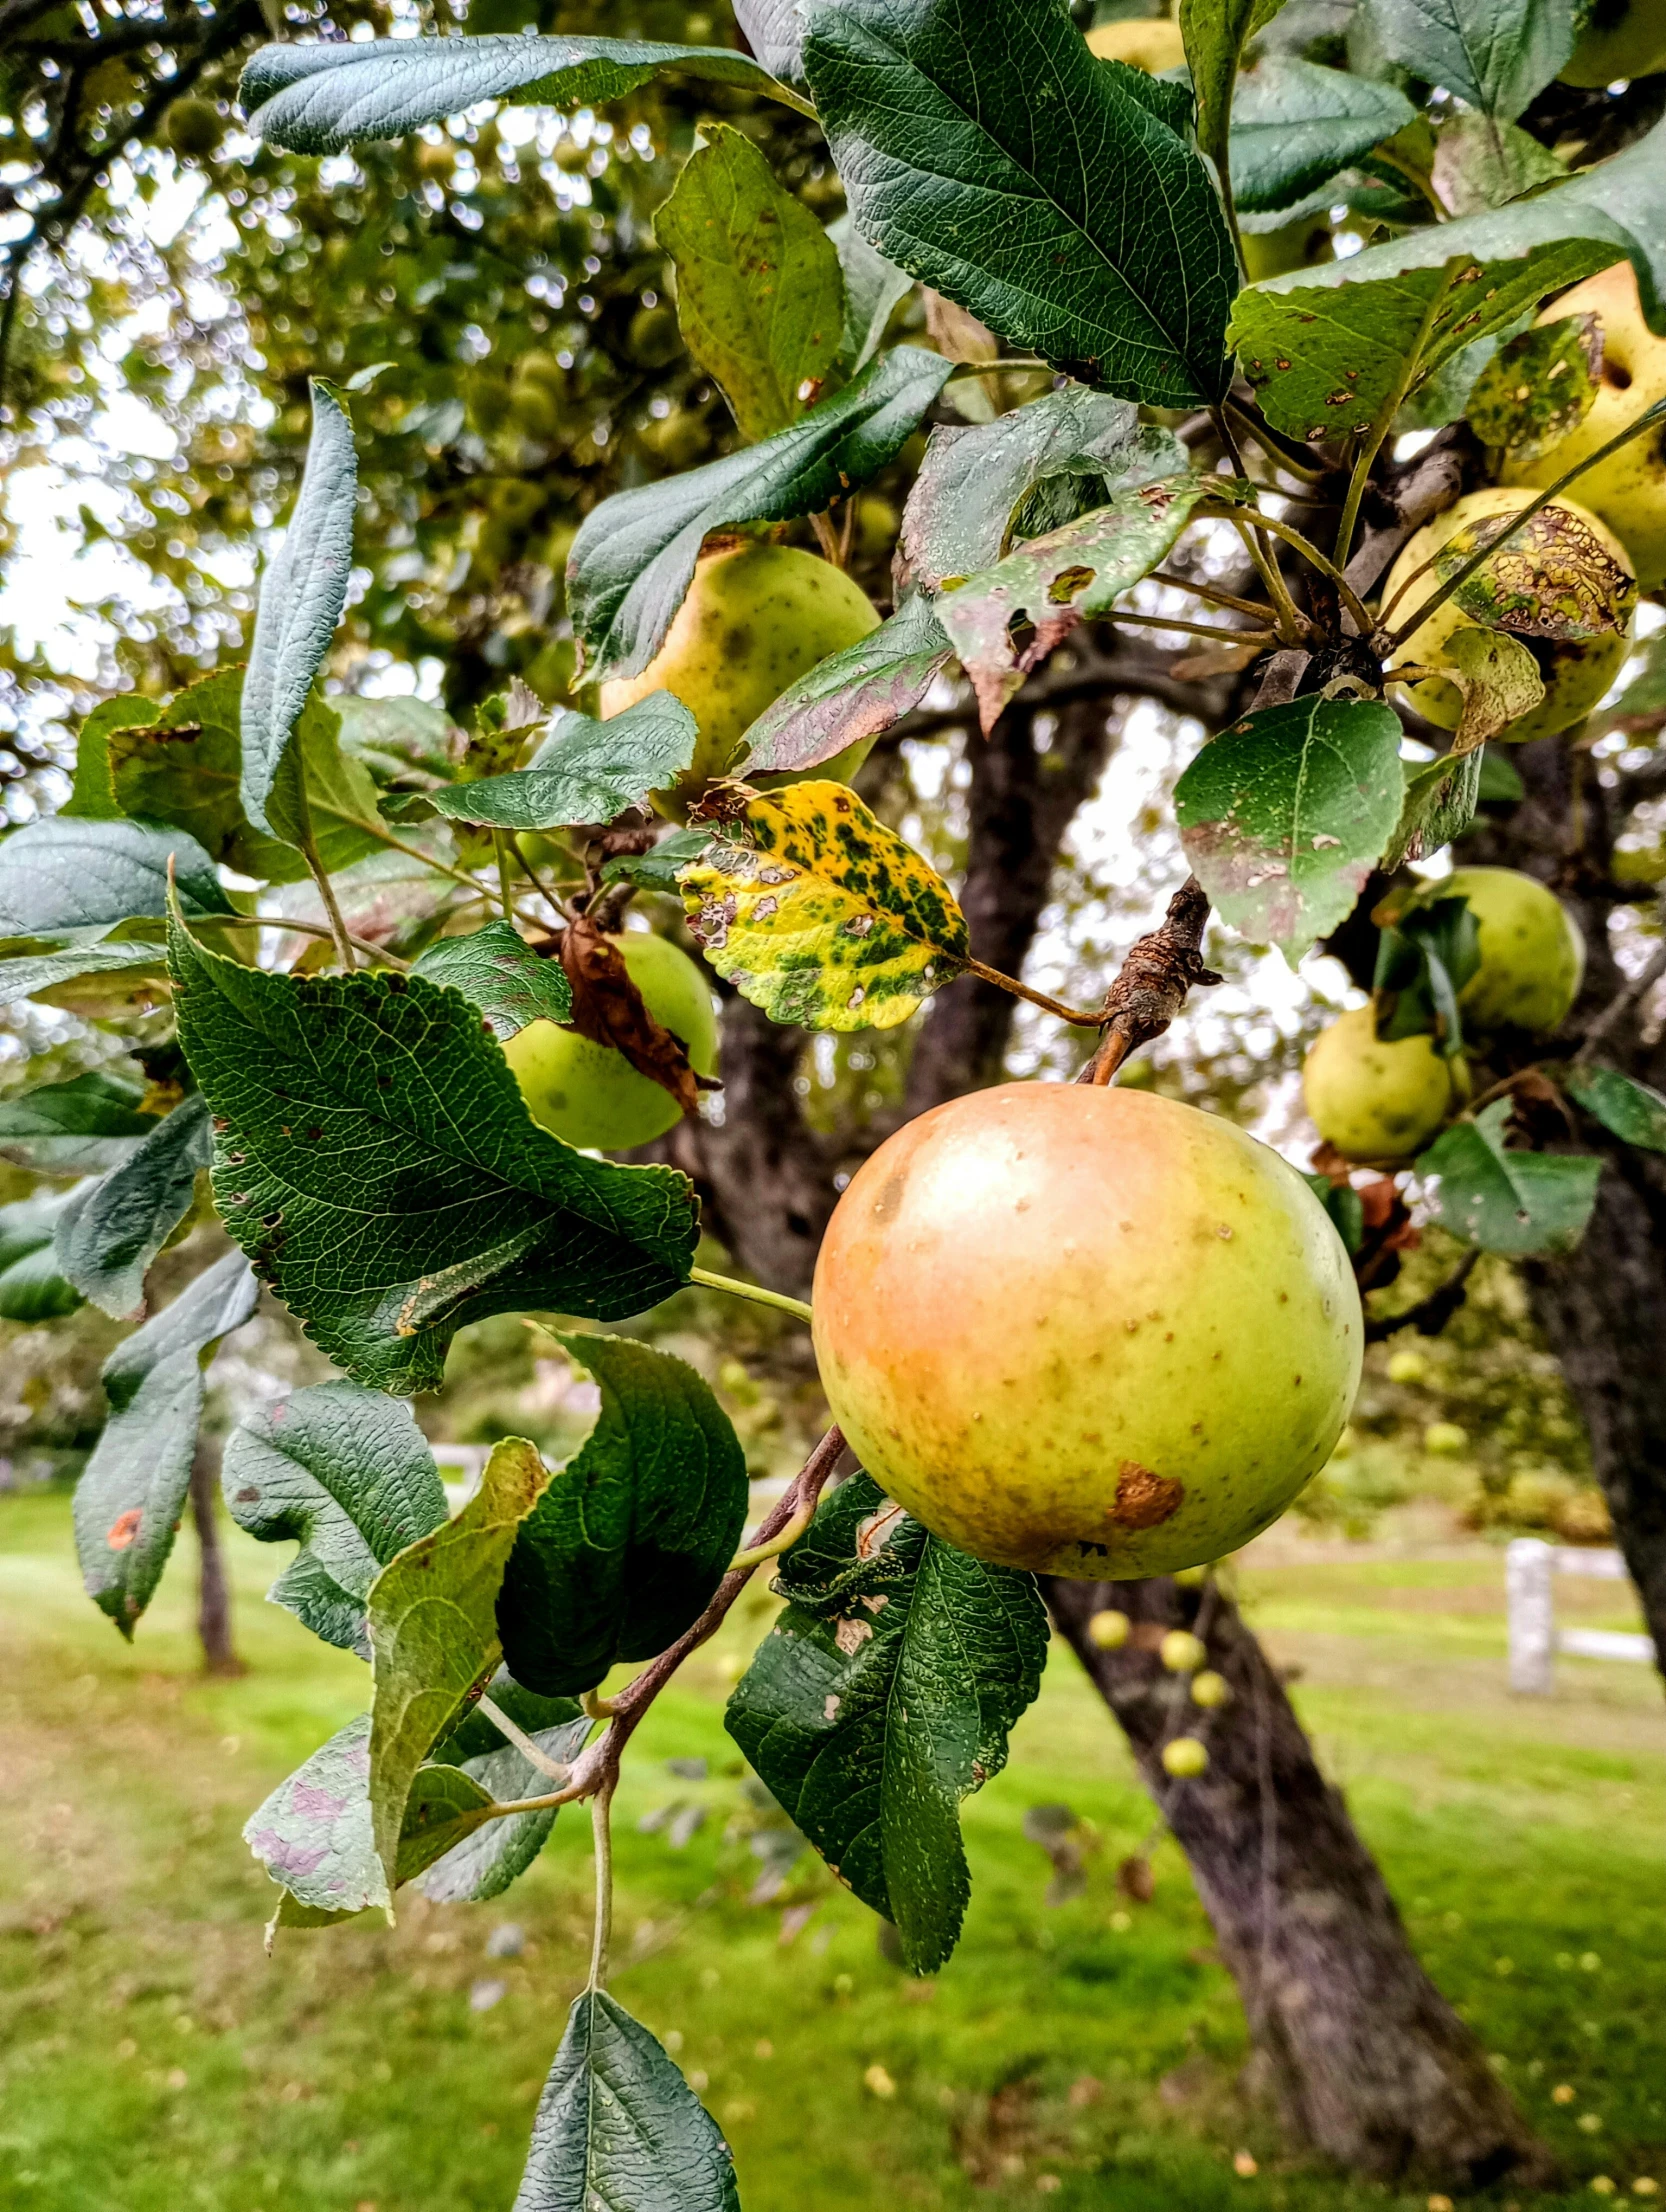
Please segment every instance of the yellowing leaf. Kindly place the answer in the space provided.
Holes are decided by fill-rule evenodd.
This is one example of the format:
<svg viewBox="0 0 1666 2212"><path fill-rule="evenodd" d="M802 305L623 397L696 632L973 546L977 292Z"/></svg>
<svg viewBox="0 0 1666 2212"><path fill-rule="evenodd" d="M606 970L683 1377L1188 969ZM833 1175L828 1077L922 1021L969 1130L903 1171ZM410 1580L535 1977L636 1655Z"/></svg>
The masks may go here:
<svg viewBox="0 0 1666 2212"><path fill-rule="evenodd" d="M949 887L926 861L886 826L843 784L809 780L768 795L739 788L736 811L706 855L678 873L692 930L717 971L776 1021L835 1031L894 1026L907 1019L930 993L958 974L967 961L967 923Z"/></svg>
<svg viewBox="0 0 1666 2212"><path fill-rule="evenodd" d="M1474 622L1515 635L1553 641L1595 640L1626 632L1636 609L1636 580L1614 560L1590 526L1570 506L1552 502L1515 529L1513 514L1485 516L1453 533L1434 556L1433 573L1438 582L1447 583L1478 551L1511 533L1503 544L1456 590L1456 603Z"/></svg>
<svg viewBox="0 0 1666 2212"><path fill-rule="evenodd" d="M1453 632L1444 649L1451 666L1444 671L1463 696L1463 705L1452 748L1453 755L1465 755L1501 733L1544 701L1545 687L1533 654L1516 638L1503 632L1464 627Z"/></svg>

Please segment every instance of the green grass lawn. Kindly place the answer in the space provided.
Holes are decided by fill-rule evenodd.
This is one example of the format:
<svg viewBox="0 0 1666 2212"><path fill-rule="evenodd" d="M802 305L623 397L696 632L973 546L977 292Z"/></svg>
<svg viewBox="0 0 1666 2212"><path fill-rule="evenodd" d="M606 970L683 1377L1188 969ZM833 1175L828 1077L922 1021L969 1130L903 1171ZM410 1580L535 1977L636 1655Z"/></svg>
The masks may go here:
<svg viewBox="0 0 1666 2212"><path fill-rule="evenodd" d="M0 1499L0 2206L45 2212L508 2212L538 2091L584 1969L590 1914L588 1823L565 1813L533 1873L489 1907L436 1908L402 1892L399 1925L284 1936L268 1961L260 1937L274 1893L238 1838L243 1819L273 1783L364 1703L366 1671L259 1600L282 1555L234 1540L244 1680L202 1681L189 1631L190 1542L131 1649L79 1593L63 1497ZM1243 2024L1177 1853L1159 1851L1156 1901L1134 1907L1116 1893L1113 1869L1150 1826L1120 1738L1066 1653L1057 1656L1004 1775L965 1811L975 1896L961 1950L935 1983L913 1983L881 1954L873 1917L805 1859L769 1902L749 1902L767 1864L720 1716L723 1693L772 1610L759 1593L663 1699L635 1740L619 1798L615 1993L666 2040L734 2143L746 2212L1019 2206L1042 2196L1066 2212L1209 2212L1224 2206L1424 2208L1427 2198L1351 2184L1286 2158L1266 2117L1236 2097ZM1503 1689L1502 1558L1482 1546L1433 1559L1290 1547L1244 1573L1245 1599L1280 1660L1297 1667L1301 1711L1385 1867L1430 1970L1474 2025L1575 2180L1540 2206L1591 2204L1590 2179L1666 2178L1666 1713L1649 1669L1565 1662L1554 1701L1512 1702ZM1085 1895L1047 1906L1048 1860L1021 1832L1026 1807L1064 1800L1099 1834ZM1565 1583L1558 1595L1582 1620L1627 1623L1624 1587ZM681 1850L638 1822L678 1800L707 1814ZM489 1956L488 1938L511 1922L523 1932L518 1956ZM704 1758L708 1779L677 1777L665 1763Z"/></svg>

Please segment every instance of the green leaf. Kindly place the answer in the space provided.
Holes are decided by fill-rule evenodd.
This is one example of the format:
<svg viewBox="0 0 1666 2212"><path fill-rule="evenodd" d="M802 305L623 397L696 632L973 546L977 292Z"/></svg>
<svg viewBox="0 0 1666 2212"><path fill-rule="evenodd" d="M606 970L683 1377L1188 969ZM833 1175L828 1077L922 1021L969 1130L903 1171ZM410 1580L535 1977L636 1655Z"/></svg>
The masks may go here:
<svg viewBox="0 0 1666 2212"><path fill-rule="evenodd" d="M366 765L379 782L390 783L405 777L413 768L445 782L456 772L452 745L456 733L444 707L410 696L382 698L342 695L331 701L339 720L342 750Z"/></svg>
<svg viewBox="0 0 1666 2212"><path fill-rule="evenodd" d="M1456 589L1457 608L1488 629L1552 644L1612 638L1629 630L1637 604L1637 586L1628 568L1615 560L1595 530L1572 507L1558 503L1538 510ZM1452 533L1434 555L1433 575L1436 582L1449 582L1477 551L1509 533L1514 515L1481 518Z"/></svg>
<svg viewBox="0 0 1666 2212"><path fill-rule="evenodd" d="M856 228L848 212L827 228L841 263L845 300L844 329L838 365L846 377L853 376L867 365L882 344L893 310L913 288L913 279L872 247Z"/></svg>
<svg viewBox="0 0 1666 2212"><path fill-rule="evenodd" d="M947 884L925 860L887 827L844 785L809 780L772 794L750 794L739 819L725 823L724 840L679 874L690 928L714 968L774 1020L820 1030L890 1028L907 1019L930 994L960 972L968 953L967 923Z"/></svg>
<svg viewBox="0 0 1666 2212"><path fill-rule="evenodd" d="M1576 39L1576 0L1368 0L1375 31L1388 58L1455 93L1491 118L1515 118L1568 62Z"/></svg>
<svg viewBox="0 0 1666 2212"><path fill-rule="evenodd" d="M339 742L339 716L315 692L306 698L267 800L268 815L277 836L295 848L310 834L325 872L336 874L385 849L388 835L382 825L376 784L366 764L344 751ZM267 844L262 871L270 881L297 880L308 872L297 852ZM300 805L300 778L305 776L305 815Z"/></svg>
<svg viewBox="0 0 1666 2212"><path fill-rule="evenodd" d="M1032 1576L971 1559L929 1534L860 1474L840 1487L784 1561L777 1588L790 1602L730 1699L725 1725L766 1785L840 1878L898 1929L906 1962L919 1974L937 1970L955 1947L970 1888L957 1818L959 1802L1005 1765L1008 1732L1037 1693L1046 1654L1046 1619Z"/></svg>
<svg viewBox="0 0 1666 2212"><path fill-rule="evenodd" d="M1466 897L1436 897L1403 909L1380 930L1373 984L1377 1036L1387 1042L1422 1034L1432 1036L1441 1055L1455 1060L1465 1040L1460 995L1481 967L1480 927Z"/></svg>
<svg viewBox="0 0 1666 2212"><path fill-rule="evenodd" d="M856 226L884 256L962 306L1014 346L1027 347L1086 383L1153 405L1183 407L1219 400L1230 375L1222 340L1234 277L1233 252L1213 183L1197 151L1152 110L1171 89L1092 55L1063 8L1024 0L826 0L810 9L804 63Z"/></svg>
<svg viewBox="0 0 1666 2212"><path fill-rule="evenodd" d="M801 0L733 0L733 14L753 54L778 80L795 85L803 85L802 50L804 31Z"/></svg>
<svg viewBox="0 0 1666 2212"><path fill-rule="evenodd" d="M1572 175L1567 182L1496 209L1443 224L1427 224L1353 256L1268 281L1254 290L1277 297L1299 288L1345 289L1442 268L1461 255L1489 270L1496 264L1521 262L1537 248L1598 241L1609 250L1585 268L1600 267L1628 254L1636 271L1644 311L1653 328L1666 326L1666 122L1662 122L1618 155ZM1557 290L1577 279L1558 273L1545 289ZM1468 329L1458 335L1464 342L1478 333ZM1536 285L1523 290L1538 297Z"/></svg>
<svg viewBox="0 0 1666 2212"><path fill-rule="evenodd" d="M0 1155L34 1172L61 1175L100 1174L124 1162L160 1126L156 1115L140 1112L141 1088L94 1070L64 1082L40 1086L0 1103Z"/></svg>
<svg viewBox="0 0 1666 2212"><path fill-rule="evenodd" d="M390 1903L389 1884L375 1848L369 1789L371 1715L358 1715L280 1784L247 1821L242 1835L254 1855L291 1898L317 1912L343 1916Z"/></svg>
<svg viewBox="0 0 1666 2212"><path fill-rule="evenodd" d="M1234 497L1235 486L1227 479L1179 474L1117 492L1104 507L1026 544L939 599L936 611L975 690L986 735L1032 670L1084 619L1108 611L1120 595L1162 561L1201 501ZM1031 633L1022 647L1014 641L1013 626L1028 624Z"/></svg>
<svg viewBox="0 0 1666 2212"><path fill-rule="evenodd" d="M1485 263L1458 249L1459 225L1432 226L1429 234L1451 242L1447 256L1433 265L1416 264L1366 280L1373 252L1270 280L1238 294L1228 337L1270 422L1290 435L1335 441L1354 433L1383 432L1407 399L1461 349L1510 325L1547 295L1580 281L1613 259L1612 250L1587 238L1561 236ZM1359 271L1351 282L1337 282L1332 266Z"/></svg>
<svg viewBox="0 0 1666 2212"><path fill-rule="evenodd" d="M643 853L617 856L603 864L602 875L603 882L628 881L642 888L677 895L679 891L678 877L681 869L700 857L713 841L713 832L708 829L695 828L674 831Z"/></svg>
<svg viewBox="0 0 1666 2212"><path fill-rule="evenodd" d="M575 2001L535 2117L527 2164L513 2212L588 2212L603 2205L630 2212L740 2212L731 2154L719 2131L655 2038L603 1990L584 1990Z"/></svg>
<svg viewBox="0 0 1666 2212"><path fill-rule="evenodd" d="M1525 798L1525 786L1519 773L1505 752L1496 746L1489 746L1483 751L1477 796L1480 803L1517 804Z"/></svg>
<svg viewBox="0 0 1666 2212"><path fill-rule="evenodd" d="M1606 1128L1626 1143L1649 1151L1666 1153L1666 1098L1649 1086L1607 1067L1574 1065L1562 1079L1562 1087Z"/></svg>
<svg viewBox="0 0 1666 2212"><path fill-rule="evenodd" d="M697 1235L697 1208L688 1181L673 1170L591 1161L533 1124L502 1052L461 993L406 976L295 977L251 970L207 952L176 924L171 949L182 1046L219 1125L214 1191L222 1219L323 1351L357 1379L402 1393L438 1387L451 1334L468 1322L498 1312L540 1309L607 1319L645 1310L685 1282Z"/></svg>
<svg viewBox="0 0 1666 2212"><path fill-rule="evenodd" d="M55 990L82 977L110 973L165 973L165 955L160 945L130 942L98 947L85 947L0 961L0 1005L21 1001Z"/></svg>
<svg viewBox="0 0 1666 2212"><path fill-rule="evenodd" d="M159 711L154 702L129 692L101 700L83 722L76 741L76 760L70 797L58 811L61 816L89 819L117 819L129 811L116 798L109 755L110 742L122 731L151 724Z"/></svg>
<svg viewBox="0 0 1666 2212"><path fill-rule="evenodd" d="M1238 80L1234 95L1230 147L1232 185L1237 207L1250 213L1284 210L1413 121L1417 112L1403 94L1389 85L1282 54L1268 55Z"/></svg>
<svg viewBox="0 0 1666 2212"><path fill-rule="evenodd" d="M699 732L693 714L673 693L657 690L603 723L569 709L553 717L548 735L525 769L431 793L432 805L446 817L522 831L591 823L607 824L631 807L645 805L651 791L667 789L692 765Z"/></svg>
<svg viewBox="0 0 1666 2212"><path fill-rule="evenodd" d="M1069 500L1069 511L1052 514L1021 533L1030 538L1100 506L1118 489L1185 472L1188 456L1173 434L1140 426L1137 411L1126 403L1071 383L986 424L934 428L905 508L896 561L898 594L914 587L934 595L994 565L1007 551L1022 510L1028 524L1038 486Z"/></svg>
<svg viewBox="0 0 1666 2212"><path fill-rule="evenodd" d="M707 123L704 142L685 164L670 197L655 214L655 235L675 264L679 323L690 352L724 392L743 437L752 442L794 423L832 381L844 334L844 282L838 252L820 223L777 179L753 142L731 127Z"/></svg>
<svg viewBox="0 0 1666 2212"><path fill-rule="evenodd" d="M420 1877L418 1886L431 1903L485 1902L506 1890L537 1858L553 1829L558 1809L553 1807L537 1812L514 1815L484 1823L438 1858ZM557 1786L515 1747L499 1740L497 1749L466 1761L459 1770L497 1802L507 1803L550 1792ZM532 1741L554 1764L570 1764L582 1749L593 1725L588 1717L581 1715L555 1727L530 1731Z"/></svg>
<svg viewBox="0 0 1666 2212"><path fill-rule="evenodd" d="M537 1019L566 1023L572 1014L572 990L559 960L541 958L509 922L499 919L466 936L438 939L415 963L412 972L434 984L458 990L478 1010L500 1045Z"/></svg>
<svg viewBox="0 0 1666 2212"><path fill-rule="evenodd" d="M375 1574L404 1548L444 1523L447 1499L430 1449L407 1405L344 1381L331 1381L271 1402L245 1417L226 1442L221 1482L229 1511L238 1525L261 1542L296 1541L300 1549L266 1594L325 1642L370 1658L365 1606Z"/></svg>
<svg viewBox="0 0 1666 2212"><path fill-rule="evenodd" d="M75 1491L74 1509L76 1544L86 1591L128 1639L152 1596L172 1546L190 1477L204 1393L204 1371L215 1344L252 1316L259 1288L241 1255L232 1251L197 1277L171 1304L123 1341L105 1362L102 1377L111 1411Z"/></svg>
<svg viewBox="0 0 1666 2212"><path fill-rule="evenodd" d="M763 442L677 476L617 493L590 510L574 539L567 570L568 606L590 679L639 674L654 656L685 596L703 540L712 533L756 523L787 521L828 509L895 459L952 372L953 363L914 347L898 347L871 363L851 384L813 408L798 423Z"/></svg>
<svg viewBox="0 0 1666 2212"><path fill-rule="evenodd" d="M550 1473L534 1445L511 1437L494 1446L478 1490L454 1519L412 1543L383 1568L370 1589L367 1607L374 1681L369 1786L375 1844L391 1890L396 1874L400 1834L413 1779L434 1744L453 1728L477 1683L494 1668L500 1655L495 1613L499 1587L520 1526L546 1488Z"/></svg>
<svg viewBox="0 0 1666 2212"><path fill-rule="evenodd" d="M207 1101L193 1093L153 1126L129 1157L97 1179L83 1182L71 1194L55 1228L56 1261L62 1273L85 1297L115 1319L133 1319L143 1305L146 1271L193 1204L197 1171L212 1164L212 1138Z"/></svg>
<svg viewBox="0 0 1666 2212"><path fill-rule="evenodd" d="M1464 626L1453 630L1442 655L1442 672L1461 694L1463 703L1451 750L1461 759L1501 734L1543 702L1546 689L1535 657L1519 639L1503 630Z"/></svg>
<svg viewBox="0 0 1666 2212"><path fill-rule="evenodd" d="M1402 763L1406 779L1400 821L1382 856L1381 866L1390 874L1406 862L1425 859L1466 833L1474 821L1480 794L1483 754L1479 749L1460 755L1450 753L1426 764Z"/></svg>
<svg viewBox="0 0 1666 2212"><path fill-rule="evenodd" d="M53 1248L53 1229L69 1194L22 1200L0 1209L0 1320L28 1326L60 1318L76 1310L82 1303L81 1293L60 1273Z"/></svg>
<svg viewBox="0 0 1666 2212"><path fill-rule="evenodd" d="M1396 827L1403 799L1399 717L1382 702L1308 696L1250 714L1205 746L1181 777L1174 793L1183 849L1224 920L1253 942L1277 944L1294 966L1316 939L1345 919Z"/></svg>
<svg viewBox="0 0 1666 2212"><path fill-rule="evenodd" d="M0 937L86 943L105 937L121 924L142 919L159 923L165 916L170 858L181 905L187 914L228 914L234 911L208 854L186 833L165 825L129 820L82 820L55 816L36 820L10 833L0 845Z"/></svg>
<svg viewBox="0 0 1666 2212"><path fill-rule="evenodd" d="M577 1456L554 1477L520 1533L503 1580L497 1615L506 1662L518 1681L543 1695L574 1694L596 1687L617 1662L653 1659L703 1613L736 1551L745 1523L749 1492L745 1453L709 1387L687 1363L628 1340L576 1333L558 1340L601 1386L602 1406L596 1426Z"/></svg>
<svg viewBox="0 0 1666 2212"><path fill-rule="evenodd" d="M737 773L799 772L830 762L851 745L887 730L916 706L954 656L930 599L917 592L880 626L794 681L744 734L747 748Z"/></svg>
<svg viewBox="0 0 1666 2212"><path fill-rule="evenodd" d="M357 492L357 470L352 421L342 397L330 383L311 378L313 428L301 488L279 551L269 562L262 582L241 702L241 795L244 812L257 829L283 835L268 818L268 803L296 727L343 612L350 579Z"/></svg>
<svg viewBox="0 0 1666 2212"><path fill-rule="evenodd" d="M1436 194L1456 217L1500 207L1524 194L1564 180L1569 172L1566 164L1516 123L1496 121L1475 110L1461 110L1443 119L1438 133L1431 179Z"/></svg>
<svg viewBox="0 0 1666 2212"><path fill-rule="evenodd" d="M1602 319L1595 314L1568 315L1519 334L1500 349L1472 386L1465 412L1472 428L1485 444L1502 450L1510 463L1525 463L1544 457L1582 424L1596 400L1603 345Z"/></svg>
<svg viewBox="0 0 1666 2212"><path fill-rule="evenodd" d="M1439 1223L1466 1244L1514 1257L1567 1253L1579 1244L1592 1211L1603 1163L1595 1157L1544 1154L1506 1149L1505 1136L1513 1105L1502 1097L1470 1121L1453 1124L1414 1163Z"/></svg>
<svg viewBox="0 0 1666 2212"><path fill-rule="evenodd" d="M1198 145L1222 174L1227 170L1236 81L1245 44L1279 12L1284 0L1180 0L1178 16L1196 103ZM1235 165L1237 148L1230 148Z"/></svg>
<svg viewBox="0 0 1666 2212"><path fill-rule="evenodd" d="M637 40L500 35L269 45L258 50L243 73L238 95L255 129L269 144L300 153L329 153L370 140L396 138L460 113L482 101L514 98L528 104L577 109L619 98L664 69L751 89L803 110L806 104L749 58L722 46L666 45Z"/></svg>

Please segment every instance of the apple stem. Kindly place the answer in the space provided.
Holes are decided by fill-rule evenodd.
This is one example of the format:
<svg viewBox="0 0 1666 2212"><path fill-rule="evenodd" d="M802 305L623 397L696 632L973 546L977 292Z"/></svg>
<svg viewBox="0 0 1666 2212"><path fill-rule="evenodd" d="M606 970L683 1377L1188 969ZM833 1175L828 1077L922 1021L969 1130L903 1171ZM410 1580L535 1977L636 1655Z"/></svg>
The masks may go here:
<svg viewBox="0 0 1666 2212"><path fill-rule="evenodd" d="M782 1293L776 1292L699 1267L692 1267L689 1281L759 1304L787 1312L807 1323L811 1320L811 1308L809 1304Z"/></svg>

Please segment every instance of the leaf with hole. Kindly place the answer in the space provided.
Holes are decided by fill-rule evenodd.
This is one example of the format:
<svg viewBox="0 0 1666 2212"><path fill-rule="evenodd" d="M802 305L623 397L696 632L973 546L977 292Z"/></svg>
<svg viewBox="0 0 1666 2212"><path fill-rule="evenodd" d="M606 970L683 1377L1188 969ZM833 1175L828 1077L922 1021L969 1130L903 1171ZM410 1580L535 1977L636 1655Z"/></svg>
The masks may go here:
<svg viewBox="0 0 1666 2212"><path fill-rule="evenodd" d="M697 1231L697 1208L687 1179L665 1167L620 1167L581 1155L533 1124L502 1052L462 993L398 974L296 977L246 969L206 951L176 924L171 945L181 1042L218 1125L214 1187L222 1219L323 1351L356 1379L403 1393L438 1386L451 1334L471 1320L502 1311L549 1310L610 1320L656 1304L686 1280Z"/></svg>
<svg viewBox="0 0 1666 2212"><path fill-rule="evenodd" d="M1037 1694L1046 1654L1046 1620L1033 1576L974 1560L926 1532L862 1473L823 1503L808 1534L785 1557L776 1587L789 1602L730 1699L725 1723L755 1771L842 1881L898 1929L905 1961L919 1974L937 1970L954 1950L970 1890L958 1819L958 1804L1006 1764L1008 1732Z"/></svg>
<svg viewBox="0 0 1666 2212"><path fill-rule="evenodd" d="M266 1594L324 1641L370 1658L365 1606L375 1575L401 1551L445 1522L447 1499L431 1452L407 1405L346 1381L332 1381L274 1400L245 1416L226 1442L222 1467L222 1491L234 1522L261 1542L295 1541L300 1548Z"/></svg>
<svg viewBox="0 0 1666 2212"><path fill-rule="evenodd" d="M716 970L777 1022L834 1031L894 1027L964 967L968 952L967 923L951 891L937 872L843 785L808 780L774 794L742 793L739 812L724 822L720 841L679 875L691 931Z"/></svg>
<svg viewBox="0 0 1666 2212"><path fill-rule="evenodd" d="M653 1659L704 1612L733 1556L745 1525L749 1492L745 1452L707 1383L682 1360L625 1339L575 1333L558 1341L599 1383L603 1402L596 1426L575 1458L556 1474L519 1533L498 1598L498 1623L506 1662L519 1683L542 1695L575 1694L596 1687L617 1662Z"/></svg>
<svg viewBox="0 0 1666 2212"><path fill-rule="evenodd" d="M1254 942L1276 944L1293 966L1317 939L1346 918L1399 821L1403 797L1399 717L1382 702L1309 696L1251 713L1203 748L1179 780L1174 797L1186 857L1225 921Z"/></svg>
<svg viewBox="0 0 1666 2212"><path fill-rule="evenodd" d="M432 792L431 804L449 818L523 831L588 824L608 824L629 808L645 806L652 791L671 787L693 762L698 733L694 715L673 693L657 691L601 723L573 710L562 710L552 720L547 737L524 769Z"/></svg>
<svg viewBox="0 0 1666 2212"><path fill-rule="evenodd" d="M834 380L845 328L844 281L837 249L820 223L776 177L755 144L736 129L708 122L704 140L684 165L672 194L655 214L655 237L675 264L679 325L694 360L720 385L743 437L754 442L794 423Z"/></svg>
<svg viewBox="0 0 1666 2212"><path fill-rule="evenodd" d="M1230 375L1222 341L1233 281L1233 252L1213 183L1198 152L1164 117L1185 108L1184 93L1092 55L1064 9L1005 0L823 0L809 9L804 64L856 226L884 256L978 318L1015 348L1030 348L1084 382L1154 406L1191 406L1218 401Z"/></svg>
<svg viewBox="0 0 1666 2212"><path fill-rule="evenodd" d="M158 1121L125 1160L72 1191L55 1228L57 1266L85 1297L115 1319L133 1319L143 1305L146 1271L192 1207L198 1171L210 1167L213 1147L206 1099L194 1093Z"/></svg>
<svg viewBox="0 0 1666 2212"><path fill-rule="evenodd" d="M815 406L794 425L757 444L677 476L616 493L590 510L574 539L567 567L568 605L588 678L640 674L656 653L688 589L703 542L714 533L797 519L833 507L895 459L952 372L952 363L918 348L900 346L876 359L843 389Z"/></svg>
<svg viewBox="0 0 1666 2212"><path fill-rule="evenodd" d="M128 1638L151 1599L171 1550L191 1473L205 1388L204 1371L218 1340L247 1321L254 1311L259 1288L241 1255L233 1250L198 1276L173 1302L118 1345L103 1365L102 1377L110 1411L75 1491L74 1520L77 1551L87 1593Z"/></svg>
<svg viewBox="0 0 1666 2212"><path fill-rule="evenodd" d="M1564 1254L1580 1243L1593 1208L1603 1163L1590 1156L1538 1153L1508 1148L1505 1140L1513 1105L1502 1097L1470 1121L1453 1124L1414 1163L1436 1220L1464 1243L1512 1257Z"/></svg>

